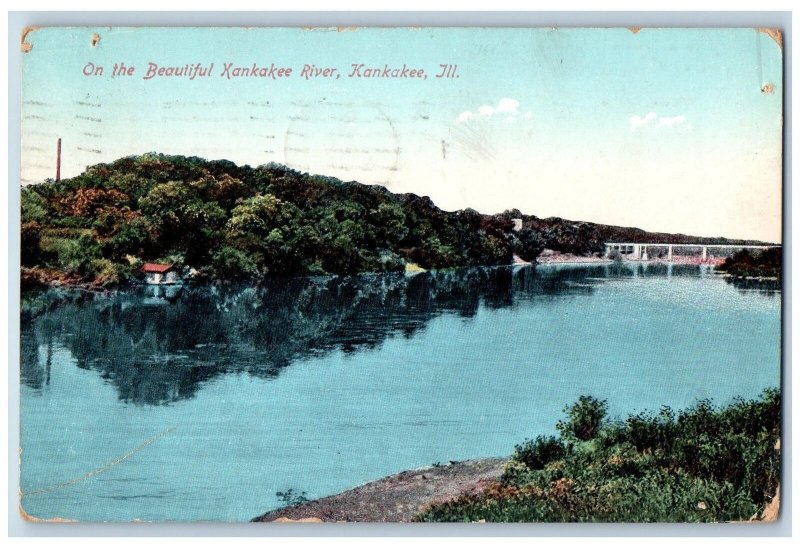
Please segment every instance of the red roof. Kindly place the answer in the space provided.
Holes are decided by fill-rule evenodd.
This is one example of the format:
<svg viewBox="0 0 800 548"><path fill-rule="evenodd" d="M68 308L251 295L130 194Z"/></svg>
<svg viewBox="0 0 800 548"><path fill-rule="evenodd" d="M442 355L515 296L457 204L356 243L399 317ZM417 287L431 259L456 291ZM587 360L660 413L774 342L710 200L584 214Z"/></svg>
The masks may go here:
<svg viewBox="0 0 800 548"><path fill-rule="evenodd" d="M173 268L174 264L146 263L142 266L141 271L148 273L163 273L167 272Z"/></svg>

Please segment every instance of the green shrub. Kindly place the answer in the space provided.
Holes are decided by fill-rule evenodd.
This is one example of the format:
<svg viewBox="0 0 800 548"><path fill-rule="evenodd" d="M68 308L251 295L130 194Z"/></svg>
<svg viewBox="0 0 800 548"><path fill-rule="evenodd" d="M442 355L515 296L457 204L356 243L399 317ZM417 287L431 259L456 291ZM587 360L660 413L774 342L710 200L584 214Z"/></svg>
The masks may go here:
<svg viewBox="0 0 800 548"><path fill-rule="evenodd" d="M513 245L513 250L519 257L526 261L534 261L544 249L544 240L539 233L529 228L524 228L517 233Z"/></svg>
<svg viewBox="0 0 800 548"><path fill-rule="evenodd" d="M722 265L719 265L718 269L726 272L733 276L740 277L775 277L780 278L782 270L782 248L770 248L754 255L747 250L740 250L731 257L726 258Z"/></svg>
<svg viewBox="0 0 800 548"><path fill-rule="evenodd" d="M566 407L565 410L567 417L567 421L559 421L556 426L564 438L585 441L593 439L597 434L606 415L608 406L606 400L599 400L591 396L581 396L577 402L571 406Z"/></svg>
<svg viewBox="0 0 800 548"><path fill-rule="evenodd" d="M780 429L780 392L768 389L757 400L738 399L723 409L716 408L706 399L677 414L665 407L657 414L641 413L613 423L604 422L607 402L584 396L565 409L568 419L558 424L562 439L541 436L518 445L500 483L480 495L463 496L447 503L433 506L415 518L420 521L537 521L560 522L592 521L599 522L712 522L746 520L760 512L775 493L780 477L780 454L776 446Z"/></svg>
<svg viewBox="0 0 800 548"><path fill-rule="evenodd" d="M42 256L41 243L41 228L38 222L34 221L30 221L21 223L21 264L24 266L35 266Z"/></svg>
<svg viewBox="0 0 800 548"><path fill-rule="evenodd" d="M539 436L534 440L525 440L522 444L516 445L513 459L523 463L531 470L540 470L547 464L564 456L566 452L564 445L560 440L552 436Z"/></svg>
<svg viewBox="0 0 800 548"><path fill-rule="evenodd" d="M223 247L212 257L212 267L217 277L225 279L236 279L254 277L259 275L259 270L254 260L249 255L242 251L231 247Z"/></svg>
<svg viewBox="0 0 800 548"><path fill-rule="evenodd" d="M66 238L55 238L51 240L50 247L57 255L57 265L59 269L70 275L77 275L86 278L93 278L98 271L96 261L102 258L101 248L94 238L88 235L82 235L76 239Z"/></svg>
<svg viewBox="0 0 800 548"><path fill-rule="evenodd" d="M625 437L630 441L637 451L642 452L671 449L675 434L674 421L674 414L670 408L664 407L657 417L647 413L642 413L629 417L625 422Z"/></svg>

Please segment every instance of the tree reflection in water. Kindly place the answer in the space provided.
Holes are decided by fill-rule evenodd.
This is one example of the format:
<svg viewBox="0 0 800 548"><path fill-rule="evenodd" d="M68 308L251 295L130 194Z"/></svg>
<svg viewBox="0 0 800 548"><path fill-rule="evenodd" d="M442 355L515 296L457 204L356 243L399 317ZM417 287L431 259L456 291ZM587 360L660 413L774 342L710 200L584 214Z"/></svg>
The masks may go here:
<svg viewBox="0 0 800 548"><path fill-rule="evenodd" d="M66 290L27 292L23 295L21 381L35 390L48 385L55 347L67 348L80 368L97 371L105 380L115 386L121 401L141 405L163 405L192 397L205 381L226 373L242 373L272 379L293 362L335 351L354 352L378 347L389 337L412 337L433 318L446 313L471 318L481 306L496 310L527 302L590 294L602 278L647 275L664 276L666 267L642 268L616 264L580 267L537 269L533 267L474 268L422 273L412 276L393 274L265 280L255 285L188 286L181 288L137 288L98 294ZM699 275L696 267L672 269L671 275Z"/></svg>

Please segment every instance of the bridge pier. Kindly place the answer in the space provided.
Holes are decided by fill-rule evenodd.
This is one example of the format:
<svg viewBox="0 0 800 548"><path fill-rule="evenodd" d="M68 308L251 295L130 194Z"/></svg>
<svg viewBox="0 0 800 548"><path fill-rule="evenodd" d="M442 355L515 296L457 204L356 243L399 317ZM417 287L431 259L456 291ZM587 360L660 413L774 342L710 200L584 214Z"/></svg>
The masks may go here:
<svg viewBox="0 0 800 548"><path fill-rule="evenodd" d="M780 249L782 245L753 245L721 244L677 244L657 243L609 242L604 244L606 257L618 251L623 259L636 261L640 260L649 261L648 247L667 248L667 254L666 258L668 262L673 262L675 253L680 254L680 250L688 251L690 256L696 257L697 249L700 247L702 262L706 262L715 256L709 253L709 249L718 250L738 250L742 249L755 250ZM661 257L661 251L658 256Z"/></svg>

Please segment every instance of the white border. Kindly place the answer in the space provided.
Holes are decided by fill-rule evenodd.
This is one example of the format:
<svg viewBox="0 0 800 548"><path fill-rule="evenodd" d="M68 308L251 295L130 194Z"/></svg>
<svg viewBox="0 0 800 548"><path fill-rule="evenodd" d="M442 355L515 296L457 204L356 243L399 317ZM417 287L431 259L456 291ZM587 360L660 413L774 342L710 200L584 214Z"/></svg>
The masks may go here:
<svg viewBox="0 0 800 548"><path fill-rule="evenodd" d="M680 0L652 5L693 10L685 12L469 12L310 12L290 11L264 12L6 12L9 81L7 130L8 200L8 223L0 223L0 240L9 242L8 255L0 254L4 263L0 269L0 287L4 288L0 302L8 312L9 330L2 333L2 348L8 349L9 401L3 408L8 426L7 449L9 498L5 500L8 534L39 537L126 536L236 536L304 536L308 539L331 536L338 537L336 544L373 545L373 536L435 536L505 537L502 542L516 544L519 536L622 537L659 536L707 537L789 536L794 515L791 497L791 379L791 254L791 75L792 71L791 42L792 15L788 13L748 12L700 12L710 3ZM284 26L321 25L398 26L409 25L436 26L752 26L782 27L785 41L785 111L784 247L786 251L784 303L784 392L785 410L783 507L781 522L769 525L695 525L675 524L653 525L511 524L477 526L442 524L390 524L304 525L276 527L253 524L31 524L23 521L17 512L18 464L18 407L19 295L18 278L19 194L19 38L22 27L31 24L45 25ZM338 9L373 9L374 2L344 0L336 3ZM327 9L323 3L294 0L288 4L294 10ZM641 2L611 0L602 5L616 9L641 9ZM557 5L561 10L592 9L592 3L565 0ZM431 1L407 0L400 9L438 9ZM494 9L519 9L522 3L496 0L488 4ZM786 9L791 3L766 0L758 4L759 9ZM143 0L135 5L137 9L161 8L170 2ZM252 9L255 3L230 0L224 4L231 9ZM81 9L107 9L108 2L82 1ZM488 3L465 0L458 5L465 9L484 9ZM437 538L436 544L464 545L464 539ZM641 541L629 538L614 540L614 546ZM32 3L12 1L11 6L30 8ZM76 542L76 538L66 539L67 546ZM48 7L61 7L52 1ZM704 538L704 546L713 539ZM726 546L734 539L724 539ZM236 541L258 541L240 538Z"/></svg>

